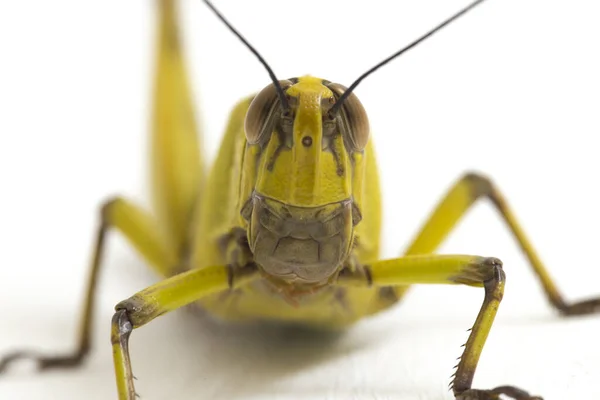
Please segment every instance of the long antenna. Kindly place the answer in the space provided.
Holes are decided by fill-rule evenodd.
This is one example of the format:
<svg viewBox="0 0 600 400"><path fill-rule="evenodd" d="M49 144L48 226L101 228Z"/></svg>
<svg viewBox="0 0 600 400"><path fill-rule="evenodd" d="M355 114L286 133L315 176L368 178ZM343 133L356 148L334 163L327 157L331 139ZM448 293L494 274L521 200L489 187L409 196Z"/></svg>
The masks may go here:
<svg viewBox="0 0 600 400"><path fill-rule="evenodd" d="M329 112L330 117L334 117L339 111L343 103L352 92L360 83L364 79L378 69L404 53L413 48L442 29L486 0L476 0L468 6L452 16L431 30L408 45L382 61L364 73L350 85L348 89L343 93L332 107Z"/></svg>
<svg viewBox="0 0 600 400"><path fill-rule="evenodd" d="M215 7L209 0L203 0L204 2L214 13L229 29L234 35L238 37L253 54L257 57L261 64L265 67L275 87L284 111L288 111L290 107L284 92L276 76L271 68L264 59L258 52L228 21Z"/></svg>

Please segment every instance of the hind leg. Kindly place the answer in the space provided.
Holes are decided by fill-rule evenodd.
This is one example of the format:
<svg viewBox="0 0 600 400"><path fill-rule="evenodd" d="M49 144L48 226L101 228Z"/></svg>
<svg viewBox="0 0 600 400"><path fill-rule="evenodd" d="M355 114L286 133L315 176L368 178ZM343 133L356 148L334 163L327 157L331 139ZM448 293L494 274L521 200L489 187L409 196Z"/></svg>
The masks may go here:
<svg viewBox="0 0 600 400"><path fill-rule="evenodd" d="M175 0L159 0L157 61L156 68L151 142L152 150L151 158L152 168L151 174L154 211L161 233L180 254L187 254L190 222L194 209L198 204L198 198L204 177L203 163L199 149L200 138L195 119L192 98L186 71L175 4Z"/></svg>

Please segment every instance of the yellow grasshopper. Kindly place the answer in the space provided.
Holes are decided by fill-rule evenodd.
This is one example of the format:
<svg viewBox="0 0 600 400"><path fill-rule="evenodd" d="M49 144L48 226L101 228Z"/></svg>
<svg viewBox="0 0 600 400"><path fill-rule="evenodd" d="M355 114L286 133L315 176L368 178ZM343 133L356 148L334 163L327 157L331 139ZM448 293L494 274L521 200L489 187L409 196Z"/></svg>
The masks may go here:
<svg viewBox="0 0 600 400"><path fill-rule="evenodd" d="M79 365L89 349L89 336L96 281L105 235L110 227L122 232L165 280L118 304L113 321L113 346L120 399L134 399L135 392L127 345L131 331L166 312L194 302L217 317L233 320L278 320L324 328L341 328L398 302L410 284L465 284L484 288L486 295L451 386L457 399L495 399L502 393L521 400L537 398L509 385L490 390L471 389L471 380L504 289L504 274L500 260L491 257L431 255L477 198L488 197L502 214L529 259L553 305L566 315L582 314L598 310L600 301L594 300L571 305L564 302L498 190L487 178L472 173L462 177L444 198L401 259L379 260L380 225L379 184L367 115L357 97L351 92L360 79L348 88L322 79L308 76L279 81L271 71L273 82L256 95L242 100L233 111L217 160L205 179L197 144L191 101L179 41L173 0L160 2L160 37L153 139L154 213L153 217L126 199L115 198L103 206L77 353L50 358L27 352L17 352L5 358L2 367L19 358L34 358L43 369ZM479 0L456 16L478 5Z"/></svg>

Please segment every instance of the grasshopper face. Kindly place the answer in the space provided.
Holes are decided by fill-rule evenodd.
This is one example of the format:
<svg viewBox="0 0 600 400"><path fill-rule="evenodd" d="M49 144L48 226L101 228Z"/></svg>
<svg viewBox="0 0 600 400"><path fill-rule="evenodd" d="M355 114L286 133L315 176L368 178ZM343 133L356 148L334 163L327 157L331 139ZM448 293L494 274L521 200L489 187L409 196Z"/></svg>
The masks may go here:
<svg viewBox="0 0 600 400"><path fill-rule="evenodd" d="M284 109L272 84L263 89L254 99L247 113L245 127L249 151L246 156L255 160L254 185L250 201L246 203L243 213L248 223L248 238L255 260L267 275L286 281L313 284L325 283L340 270L343 262L349 255L354 237L353 228L361 219L359 204L363 189L364 151L369 135L369 126L365 110L353 93L344 103L336 116L329 115L329 111L346 88L314 77L302 77L280 82L288 100L289 109Z"/></svg>

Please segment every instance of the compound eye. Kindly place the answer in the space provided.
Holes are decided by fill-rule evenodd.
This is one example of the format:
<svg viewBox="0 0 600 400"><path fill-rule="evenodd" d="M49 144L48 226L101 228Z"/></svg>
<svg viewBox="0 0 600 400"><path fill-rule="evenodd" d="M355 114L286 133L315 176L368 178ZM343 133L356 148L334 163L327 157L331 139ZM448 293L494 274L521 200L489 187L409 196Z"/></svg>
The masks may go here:
<svg viewBox="0 0 600 400"><path fill-rule="evenodd" d="M281 117L282 111L281 103L275 85L271 83L263 89L256 95L251 103L246 115L245 122L245 132L247 140L250 144L254 144L263 143L270 135L273 131L277 119ZM284 92L293 84L288 80L281 80L279 82Z"/></svg>
<svg viewBox="0 0 600 400"><path fill-rule="evenodd" d="M337 117L340 130L346 142L351 150L356 151L361 151L366 147L369 138L370 130L367 114L361 102L355 94L351 93L344 101L341 107ZM327 86L334 94L337 100L346 90L346 87L336 83L332 83Z"/></svg>

